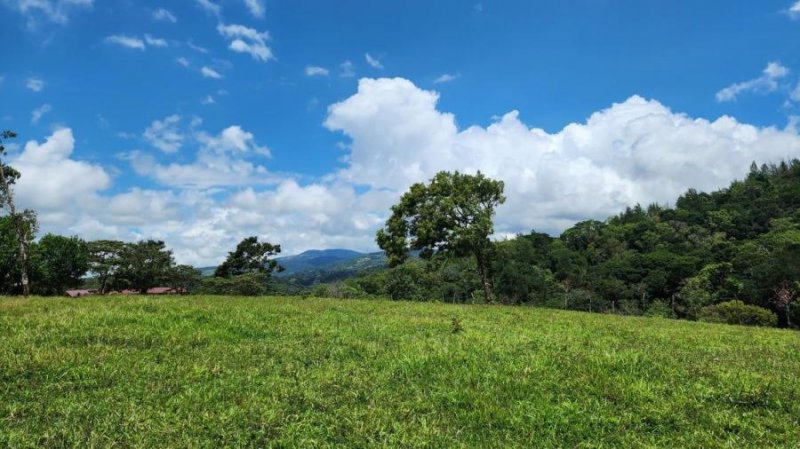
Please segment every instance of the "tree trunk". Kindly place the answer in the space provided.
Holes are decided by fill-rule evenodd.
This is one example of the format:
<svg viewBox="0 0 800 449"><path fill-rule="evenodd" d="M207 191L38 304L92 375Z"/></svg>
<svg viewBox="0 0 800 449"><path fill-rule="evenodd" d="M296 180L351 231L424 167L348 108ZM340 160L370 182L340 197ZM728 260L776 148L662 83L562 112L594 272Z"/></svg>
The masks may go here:
<svg viewBox="0 0 800 449"><path fill-rule="evenodd" d="M9 209L10 215L15 222L19 218L19 222L14 225L17 236L19 247L19 252L18 257L20 265L22 290L25 297L30 296L30 291L29 280L27 270L28 261L27 250L26 235L22 220L22 217L17 217L16 210L10 187L5 176L5 171L0 161L0 188L3 189Z"/></svg>
<svg viewBox="0 0 800 449"><path fill-rule="evenodd" d="M493 285L486 259L484 255L477 253L475 255L481 281L483 285L484 294L486 303L491 304L495 302L495 299L493 291Z"/></svg>

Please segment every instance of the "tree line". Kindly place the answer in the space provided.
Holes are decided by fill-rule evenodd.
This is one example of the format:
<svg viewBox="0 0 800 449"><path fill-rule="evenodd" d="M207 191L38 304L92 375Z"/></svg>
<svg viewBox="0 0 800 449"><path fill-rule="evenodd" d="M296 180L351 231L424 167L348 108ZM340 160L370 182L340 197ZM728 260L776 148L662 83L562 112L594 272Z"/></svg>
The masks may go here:
<svg viewBox="0 0 800 449"><path fill-rule="evenodd" d="M12 188L22 174L2 161L7 154L4 142L17 136L12 130L0 133L0 212L6 212L0 218L0 295L62 295L69 288L91 288L99 294L123 291L145 293L153 287L166 286L183 293L194 292L228 294L263 294L269 291L269 274L282 268L271 257L280 253L280 246L258 241L255 236L244 239L216 271L213 278L203 279L200 272L190 265L176 265L172 252L161 240L145 240L131 243L114 240L86 241L76 236L68 237L48 233L35 241L38 225L35 210L17 210Z"/></svg>
<svg viewBox="0 0 800 449"><path fill-rule="evenodd" d="M494 302L552 307L591 312L642 315L766 325L797 326L800 318L800 161L794 160L770 165L752 165L747 178L733 182L729 187L708 194L690 189L671 207L654 204L644 207L636 205L604 221L590 220L579 222L556 237L534 231L505 240L490 242L492 208L503 201L502 183L489 181L479 173L475 176L441 173L427 185L414 185L393 209L393 214L376 238L389 257L390 269L364 275L333 286L319 286L316 292L347 296L386 296L396 299L459 302ZM406 258L411 250L419 250L420 258Z"/></svg>
<svg viewBox="0 0 800 449"><path fill-rule="evenodd" d="M143 292L156 285L168 285L185 292L250 295L273 293L352 297L378 296L395 299L495 303L554 307L591 312L644 315L795 327L800 321L800 160L757 166L754 162L747 177L710 194L690 189L671 207L654 204L644 207L636 205L609 219L581 221L555 237L534 231L501 241L492 241L494 209L505 201L503 182L477 174L440 172L427 183L415 183L392 208L391 216L375 236L377 244L387 255L389 269L373 271L344 281L303 290L270 281L272 273L282 269L272 257L280 253L280 247L251 237L242 240L210 278L203 278L193 267L175 264L172 254L161 241L149 240L133 243L104 240L91 242L49 234L37 241L35 212L15 210L11 186L21 173L0 162L0 208L9 212L0 218L0 294L60 294L65 288L82 285L88 272L91 284L101 293L128 288ZM6 131L2 140L16 136ZM6 151L0 144L0 158Z"/></svg>

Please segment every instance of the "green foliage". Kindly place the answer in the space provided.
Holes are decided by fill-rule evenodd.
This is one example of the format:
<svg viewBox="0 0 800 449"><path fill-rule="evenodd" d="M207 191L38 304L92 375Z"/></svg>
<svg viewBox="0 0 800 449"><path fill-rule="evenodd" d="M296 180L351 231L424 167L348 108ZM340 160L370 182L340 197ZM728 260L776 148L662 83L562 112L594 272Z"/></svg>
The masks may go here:
<svg viewBox="0 0 800 449"><path fill-rule="evenodd" d="M261 296L268 293L268 278L266 274L257 272L252 272L229 277L210 277L202 279L197 293L205 294L247 296Z"/></svg>
<svg viewBox="0 0 800 449"><path fill-rule="evenodd" d="M672 318L674 314L670 305L666 301L656 300L651 303L648 308L644 314L645 316L654 317L668 318Z"/></svg>
<svg viewBox="0 0 800 449"><path fill-rule="evenodd" d="M85 241L77 237L67 237L51 234L46 234L32 248L31 263L33 267L32 276L33 292L42 295L61 295L69 288L79 287L89 267L88 258L88 249Z"/></svg>
<svg viewBox="0 0 800 449"><path fill-rule="evenodd" d="M0 299L0 448L118 447L123 448L389 447L546 448L792 448L800 441L800 363L796 331L647 319L519 307L479 307L432 303L320 299L177 296L162 297L117 297ZM453 334L455 316L464 330Z"/></svg>
<svg viewBox="0 0 800 449"><path fill-rule="evenodd" d="M24 290L21 284L23 266L27 272L31 272L31 262L28 253L24 259L20 252L23 246L27 252L33 243L33 239L38 228L36 214L29 209L22 212L4 216L0 216L0 294L23 294Z"/></svg>
<svg viewBox="0 0 800 449"><path fill-rule="evenodd" d="M200 271L189 265L178 265L171 268L168 276L169 280L169 286L183 293L195 293L200 287L202 280L202 275Z"/></svg>
<svg viewBox="0 0 800 449"><path fill-rule="evenodd" d="M250 273L259 273L267 277L274 271L281 271L284 269L274 260L269 258L281 252L280 245L273 245L267 242L259 242L257 237L253 236L244 239L236 247L235 251L229 253L226 260L217 268L214 274L215 277L232 277Z"/></svg>
<svg viewBox="0 0 800 449"><path fill-rule="evenodd" d="M100 294L105 294L114 283L114 277L120 269L121 257L126 244L124 242L112 240L97 240L88 243L88 254L89 268L91 272L96 278Z"/></svg>
<svg viewBox="0 0 800 449"><path fill-rule="evenodd" d="M733 300L705 307L700 311L699 318L702 321L718 323L759 326L773 326L777 325L777 318L776 314L769 310L761 307L746 304L738 300Z"/></svg>
<svg viewBox="0 0 800 449"><path fill-rule="evenodd" d="M147 289L169 283L170 273L174 264L171 250L166 249L164 241L146 240L135 243L124 245L119 254L119 265L114 277L115 288L129 288L137 290L142 293L146 293Z"/></svg>
<svg viewBox="0 0 800 449"><path fill-rule="evenodd" d="M505 201L503 194L504 185L502 181L497 181L487 178L479 172L475 175L445 172L439 172L428 184L416 183L401 197L400 202L392 207L392 215L377 233L376 239L378 246L386 252L390 268L399 265L407 259L409 251L419 250L422 258L427 259L436 254L461 257L474 256L483 285L486 302L494 302L491 267L493 246L488 237L493 233L493 222L494 208Z"/></svg>

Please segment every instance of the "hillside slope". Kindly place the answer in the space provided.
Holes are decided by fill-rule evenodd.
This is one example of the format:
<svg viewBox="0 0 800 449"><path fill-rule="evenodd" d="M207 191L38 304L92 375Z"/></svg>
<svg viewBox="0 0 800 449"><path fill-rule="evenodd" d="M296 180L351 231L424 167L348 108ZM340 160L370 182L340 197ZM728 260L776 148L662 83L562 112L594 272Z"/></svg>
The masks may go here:
<svg viewBox="0 0 800 449"><path fill-rule="evenodd" d="M311 447L698 447L795 447L800 438L800 339L797 332L517 307L459 306L431 303L274 298L193 297L91 297L77 300L46 298L0 300L0 447Z"/></svg>

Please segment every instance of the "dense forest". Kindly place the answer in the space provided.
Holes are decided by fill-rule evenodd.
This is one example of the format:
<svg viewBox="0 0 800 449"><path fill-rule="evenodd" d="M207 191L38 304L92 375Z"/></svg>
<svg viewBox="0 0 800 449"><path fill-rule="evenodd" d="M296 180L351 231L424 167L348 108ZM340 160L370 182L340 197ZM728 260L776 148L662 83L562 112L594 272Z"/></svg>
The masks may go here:
<svg viewBox="0 0 800 449"><path fill-rule="evenodd" d="M647 207L637 205L604 221L583 221L566 230L557 238L536 231L494 244L491 268L499 301L510 304L523 304L608 313L657 315L698 320L704 308L733 300L774 311L783 327L800 322L800 307L795 300L800 289L800 160L775 165L751 166L748 177L714 193L704 193L691 189L678 198L674 209L654 204ZM318 293L346 295L384 295L396 299L480 302L480 283L474 263L470 258L433 257L429 260L412 260L389 270L370 273L334 286L318 287Z"/></svg>

